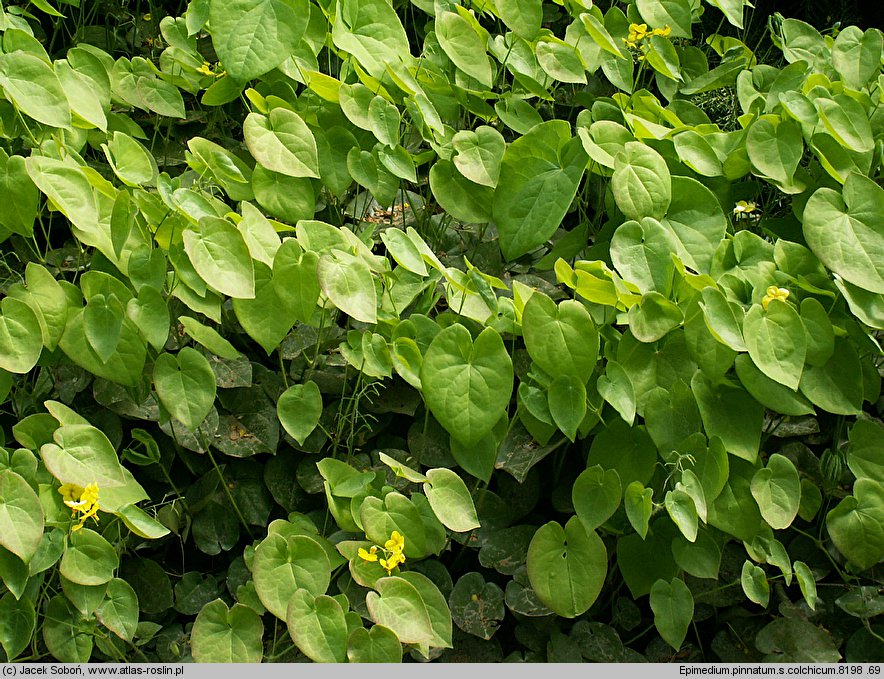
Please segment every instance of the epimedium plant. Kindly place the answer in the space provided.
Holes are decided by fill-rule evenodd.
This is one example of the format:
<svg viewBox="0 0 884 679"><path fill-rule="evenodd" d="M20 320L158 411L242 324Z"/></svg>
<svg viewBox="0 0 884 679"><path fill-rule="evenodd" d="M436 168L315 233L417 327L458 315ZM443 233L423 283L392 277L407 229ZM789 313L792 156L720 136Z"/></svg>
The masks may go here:
<svg viewBox="0 0 884 679"><path fill-rule="evenodd" d="M880 410L884 230L882 33L850 26L824 35L803 21L770 16L771 64L742 40L752 10L743 0L638 0L599 6L588 1L191 0L177 17L157 7L131 21L144 49L119 55L120 42L80 25L71 44L50 55L44 25L75 21L77 4L8 7L0 13L0 137L4 201L0 206L5 271L0 320L0 393L6 405L0 465L0 647L13 659L378 662L441 659L541 661L742 660L875 660L882 637L879 563L884 555L884 438ZM733 97L729 116L709 118L702 97L722 92Z"/></svg>

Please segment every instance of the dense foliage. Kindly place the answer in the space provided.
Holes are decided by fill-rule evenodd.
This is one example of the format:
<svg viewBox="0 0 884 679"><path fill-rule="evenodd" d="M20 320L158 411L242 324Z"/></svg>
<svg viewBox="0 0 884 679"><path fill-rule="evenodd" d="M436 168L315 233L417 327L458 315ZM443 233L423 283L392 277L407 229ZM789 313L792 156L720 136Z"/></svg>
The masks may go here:
<svg viewBox="0 0 884 679"><path fill-rule="evenodd" d="M34 1L0 10L0 246L4 271L0 307L0 645L8 659L183 661L622 661L882 661L884 522L884 428L880 419L884 301L884 84L881 30L837 25L823 33L797 19L758 15L746 0L556 0L195 0L176 8L129 2Z"/></svg>

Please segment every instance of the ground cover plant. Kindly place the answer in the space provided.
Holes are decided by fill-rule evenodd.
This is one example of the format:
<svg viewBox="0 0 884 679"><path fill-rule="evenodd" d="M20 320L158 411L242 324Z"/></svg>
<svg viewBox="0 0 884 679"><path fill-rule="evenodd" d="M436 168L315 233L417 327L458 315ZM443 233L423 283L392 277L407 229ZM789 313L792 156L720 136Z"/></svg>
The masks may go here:
<svg viewBox="0 0 884 679"><path fill-rule="evenodd" d="M884 303L884 120L881 30L758 15L745 0L558 0L192 0L188 3L33 1L0 8L0 290L0 647L8 660L273 662L884 661L882 562L884 555L884 429L880 418Z"/></svg>

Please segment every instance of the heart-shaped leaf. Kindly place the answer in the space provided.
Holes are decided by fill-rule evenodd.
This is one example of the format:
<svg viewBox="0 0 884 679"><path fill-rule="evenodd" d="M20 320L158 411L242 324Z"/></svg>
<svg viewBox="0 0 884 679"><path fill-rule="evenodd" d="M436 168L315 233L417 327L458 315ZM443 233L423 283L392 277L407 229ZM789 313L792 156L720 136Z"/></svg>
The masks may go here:
<svg viewBox="0 0 884 679"><path fill-rule="evenodd" d="M212 409L216 392L216 379L208 360L198 350L185 346L176 356L165 352L158 357L154 366L153 378L158 397L166 409L192 432L197 429Z"/></svg>

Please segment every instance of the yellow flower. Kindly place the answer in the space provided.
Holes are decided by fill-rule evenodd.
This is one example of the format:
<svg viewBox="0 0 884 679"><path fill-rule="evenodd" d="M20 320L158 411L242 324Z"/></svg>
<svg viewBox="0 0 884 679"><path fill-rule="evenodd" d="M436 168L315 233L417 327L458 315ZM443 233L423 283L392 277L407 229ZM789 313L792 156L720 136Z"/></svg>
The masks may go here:
<svg viewBox="0 0 884 679"><path fill-rule="evenodd" d="M648 30L647 24L637 24L633 23L629 25L629 40L635 42L641 40L646 37L647 33L648 33L647 28Z"/></svg>
<svg viewBox="0 0 884 679"><path fill-rule="evenodd" d="M755 203L751 201L740 200L736 204L735 208L733 209L733 213L737 219L748 218L751 212L756 211L757 207Z"/></svg>
<svg viewBox="0 0 884 679"><path fill-rule="evenodd" d="M82 529L85 523L90 517L98 521L97 513L100 509L99 498L99 487L95 482L82 488L74 484L63 484L59 489L59 493L63 496L64 504L72 510L72 516L79 514L78 522L70 530L75 531Z"/></svg>
<svg viewBox="0 0 884 679"><path fill-rule="evenodd" d="M374 562L378 560L378 554L377 556L378 547L373 545L369 551L363 548L359 548L358 552L358 556L362 559L369 562Z"/></svg>
<svg viewBox="0 0 884 679"><path fill-rule="evenodd" d="M665 37L670 35L671 31L671 27L665 24L664 28L657 28L652 31L652 35L655 35Z"/></svg>
<svg viewBox="0 0 884 679"><path fill-rule="evenodd" d="M215 76L214 71L213 73L210 62L204 62L200 67L195 70L200 73L207 76Z"/></svg>
<svg viewBox="0 0 884 679"><path fill-rule="evenodd" d="M391 538L385 544L385 549L395 553L401 554L404 549L405 539L399 532L394 530L391 535Z"/></svg>
<svg viewBox="0 0 884 679"><path fill-rule="evenodd" d="M379 564L387 571L388 575L391 574L392 570L400 564L405 562L405 557L400 552L396 552L384 559L380 559Z"/></svg>
<svg viewBox="0 0 884 679"><path fill-rule="evenodd" d="M766 293L761 302L763 308L767 309L770 302L776 299L785 303L790 294L789 290L784 288L780 288L776 286L769 286L766 291Z"/></svg>

